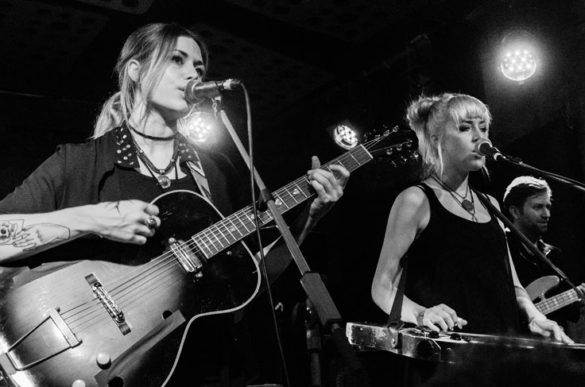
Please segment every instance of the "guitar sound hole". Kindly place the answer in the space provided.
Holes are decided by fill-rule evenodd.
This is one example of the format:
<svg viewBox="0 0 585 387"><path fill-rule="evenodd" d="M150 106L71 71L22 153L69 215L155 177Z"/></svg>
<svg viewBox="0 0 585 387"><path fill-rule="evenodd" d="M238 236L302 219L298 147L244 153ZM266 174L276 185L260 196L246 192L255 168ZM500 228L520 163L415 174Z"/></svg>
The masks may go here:
<svg viewBox="0 0 585 387"><path fill-rule="evenodd" d="M124 387L125 384L123 379L120 377L113 377L108 383L108 387Z"/></svg>
<svg viewBox="0 0 585 387"><path fill-rule="evenodd" d="M163 320L164 318L165 320L171 316L173 312L166 310L162 313Z"/></svg>

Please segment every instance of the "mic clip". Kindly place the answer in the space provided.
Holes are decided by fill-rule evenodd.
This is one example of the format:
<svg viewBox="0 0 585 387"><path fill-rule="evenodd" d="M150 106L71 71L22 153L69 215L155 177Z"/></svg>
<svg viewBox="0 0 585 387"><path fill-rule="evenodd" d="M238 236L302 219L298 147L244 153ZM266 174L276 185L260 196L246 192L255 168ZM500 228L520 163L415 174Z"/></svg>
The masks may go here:
<svg viewBox="0 0 585 387"><path fill-rule="evenodd" d="M221 95L218 94L212 98L211 99L211 106L213 113L214 117L216 117L217 118L219 110L219 106L221 105L222 100Z"/></svg>
<svg viewBox="0 0 585 387"><path fill-rule="evenodd" d="M523 163L522 159L518 157L512 156L504 156L505 159L514 163L521 164Z"/></svg>

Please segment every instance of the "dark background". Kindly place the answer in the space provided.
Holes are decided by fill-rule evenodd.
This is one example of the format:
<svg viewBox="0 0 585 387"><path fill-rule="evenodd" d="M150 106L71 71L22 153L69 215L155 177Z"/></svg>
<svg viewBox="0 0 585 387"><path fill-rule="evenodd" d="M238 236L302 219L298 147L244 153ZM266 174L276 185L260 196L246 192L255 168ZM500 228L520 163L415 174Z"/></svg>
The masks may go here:
<svg viewBox="0 0 585 387"><path fill-rule="evenodd" d="M364 132L386 125L403 125L404 108L420 94L447 91L470 93L488 103L493 114L492 140L503 152L522 158L526 164L582 181L585 162L585 0L550 1L474 0L207 0L0 0L0 151L0 197L8 193L62 142L79 142L89 137L102 102L116 89L112 68L126 36L137 27L149 22L176 21L201 33L211 52L209 79L237 78L243 81L250 92L257 168L270 188L275 189L303 174L309 167L310 154L318 154L324 162L342 153L332 142L328 129L346 119ZM324 275L336 305L346 321L384 321L369 298L369 288L381 244L388 210L397 191L411 180L409 168L395 168L385 162L375 162L353 173L344 197L302 248L311 267ZM547 240L565 251L567 274L577 285L585 280L583 223L584 193L551 181L554 197L553 215ZM520 85L505 80L497 70L496 53L503 36L513 27L529 30L539 42L543 57L537 75ZM295 303L305 300L296 269L292 266L274 287L276 300L285 306L278 316L285 330L303 323L292 313ZM491 180L475 177L477 185L500 199L507 183L522 171L506 166L490 164ZM245 137L243 98L239 92L224 96L226 110L241 136ZM264 355L269 368L278 362L272 334L263 337L270 349ZM285 352L305 348L302 334L285 339ZM226 140L217 147L238 161L232 145ZM298 375L309 372L301 357L300 363L290 362ZM574 336L579 341L585 341L578 324ZM271 320L267 313L262 322L269 328Z"/></svg>

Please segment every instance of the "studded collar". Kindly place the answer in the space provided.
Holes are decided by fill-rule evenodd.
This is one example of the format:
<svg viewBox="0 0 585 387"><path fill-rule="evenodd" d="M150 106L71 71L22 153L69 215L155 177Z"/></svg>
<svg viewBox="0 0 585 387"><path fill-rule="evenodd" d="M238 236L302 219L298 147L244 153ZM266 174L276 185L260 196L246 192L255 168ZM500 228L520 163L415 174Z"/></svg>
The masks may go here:
<svg viewBox="0 0 585 387"><path fill-rule="evenodd" d="M115 164L127 168L136 168L139 166L137 150L132 140L130 130L124 125L113 129L115 140ZM197 163L199 162L199 157L194 149L187 141L183 135L179 134L174 141L178 141L178 159L180 164L190 161Z"/></svg>

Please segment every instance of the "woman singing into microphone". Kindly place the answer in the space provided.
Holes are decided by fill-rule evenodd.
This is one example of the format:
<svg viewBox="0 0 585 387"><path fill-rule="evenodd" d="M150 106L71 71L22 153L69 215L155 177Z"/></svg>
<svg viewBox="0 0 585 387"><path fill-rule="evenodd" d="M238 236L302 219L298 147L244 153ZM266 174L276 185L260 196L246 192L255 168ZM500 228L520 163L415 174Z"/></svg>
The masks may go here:
<svg viewBox="0 0 585 387"><path fill-rule="evenodd" d="M410 126L417 134L423 166L420 184L407 188L397 196L390 211L383 243L371 289L373 301L386 313L405 322L438 332L463 329L467 332L497 334L516 334L529 332L566 343L573 343L557 324L538 311L519 282L509 255L502 224L482 205L476 193L469 185L469 173L483 169L486 158L477 152L477 143L488 138L491 116L485 104L470 95L444 93L436 96L419 98L408 107L406 117ZM429 380L437 371L437 363L407 359L404 385L417 386ZM392 309L396 294L400 292L401 308ZM496 199L489 197L490 201L497 207Z"/></svg>
<svg viewBox="0 0 585 387"><path fill-rule="evenodd" d="M419 140L419 151L423 159L422 181L418 185L407 188L398 195L390 211L385 236L372 286L372 299L385 312L390 314L402 268L406 268L404 295L400 316L400 320L436 331L447 331L464 328L468 332L499 334L522 333L527 331L567 343L572 342L557 324L538 311L519 282L509 255L502 224L483 205L469 183L469 173L485 168L485 157L476 152L478 143L488 138L491 118L487 105L470 95L445 93L437 96L419 98L408 107L406 117ZM497 201L490 196L491 202L498 207Z"/></svg>
<svg viewBox="0 0 585 387"><path fill-rule="evenodd" d="M140 245L144 245L162 225L158 207L150 201L172 190L189 190L207 198L226 216L246 203L235 203L233 199L243 195L225 158L196 148L179 131L181 121L192 108L185 97L185 86L204 80L208 65L208 51L198 35L176 24L155 23L140 27L128 37L119 55L116 66L119 90L106 101L97 120L91 140L83 144L68 144L61 146L18 187L0 202L0 224L2 228L2 242L0 246L0 264L30 266L38 275L47 275L68 266L74 260L106 260L125 265L133 265ZM350 172L336 164L330 167L336 174L320 168L319 160L314 156L308 180L317 194L299 220L297 232L299 243L316 223L341 196ZM230 360L229 327L214 325L203 330L209 338L209 346L196 345L198 354L214 349L217 362ZM130 353L124 353L128 364L145 359L156 342L145 339L132 350L138 354L134 359ZM141 368L150 372L160 370L160 361L169 357L168 353L152 359L154 366ZM167 376L161 374L149 381L154 384ZM215 335L209 333L222 327L226 330ZM115 343L116 337L108 337L110 343ZM211 374L219 370L208 368ZM153 327L152 335L158 331ZM161 323L166 317L161 315Z"/></svg>

